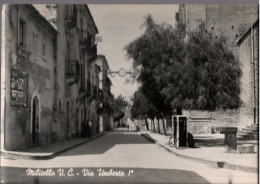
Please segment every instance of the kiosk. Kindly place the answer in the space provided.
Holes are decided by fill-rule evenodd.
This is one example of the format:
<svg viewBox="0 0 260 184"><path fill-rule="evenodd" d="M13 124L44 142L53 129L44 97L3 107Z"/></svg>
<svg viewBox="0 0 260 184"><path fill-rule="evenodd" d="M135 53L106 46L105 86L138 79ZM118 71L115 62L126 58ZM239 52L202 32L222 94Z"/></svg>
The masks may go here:
<svg viewBox="0 0 260 184"><path fill-rule="evenodd" d="M188 147L188 140L187 123L187 117L183 115L176 115L172 116L172 122L173 140L176 147L176 148L183 147Z"/></svg>

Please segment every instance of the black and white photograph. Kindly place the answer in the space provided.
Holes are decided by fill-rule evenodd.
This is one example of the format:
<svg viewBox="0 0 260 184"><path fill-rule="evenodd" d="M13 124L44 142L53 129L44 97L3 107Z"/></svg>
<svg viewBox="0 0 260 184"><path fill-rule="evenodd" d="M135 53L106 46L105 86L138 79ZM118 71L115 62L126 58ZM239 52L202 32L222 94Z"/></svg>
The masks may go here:
<svg viewBox="0 0 260 184"><path fill-rule="evenodd" d="M145 3L141 4L125 3L92 3L62 2L55 4L39 3L3 4L1 14L1 163L0 183L13 184L102 184L223 184L257 184L259 180L259 58L259 3L240 4L236 3L196 3L192 4L162 3Z"/></svg>

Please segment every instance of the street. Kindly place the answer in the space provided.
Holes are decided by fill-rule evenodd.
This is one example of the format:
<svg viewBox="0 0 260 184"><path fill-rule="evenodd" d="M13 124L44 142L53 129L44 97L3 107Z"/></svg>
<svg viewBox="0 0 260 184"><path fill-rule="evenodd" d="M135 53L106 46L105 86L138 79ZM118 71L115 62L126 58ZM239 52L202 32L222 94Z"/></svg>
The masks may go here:
<svg viewBox="0 0 260 184"><path fill-rule="evenodd" d="M2 169L1 172L3 179L6 183L14 183L18 182L29 183L194 183L257 183L257 174L233 170L216 168L203 164L179 158L168 152L159 146L149 141L135 132L115 131L66 152L50 160L16 160L8 158L1 158Z"/></svg>

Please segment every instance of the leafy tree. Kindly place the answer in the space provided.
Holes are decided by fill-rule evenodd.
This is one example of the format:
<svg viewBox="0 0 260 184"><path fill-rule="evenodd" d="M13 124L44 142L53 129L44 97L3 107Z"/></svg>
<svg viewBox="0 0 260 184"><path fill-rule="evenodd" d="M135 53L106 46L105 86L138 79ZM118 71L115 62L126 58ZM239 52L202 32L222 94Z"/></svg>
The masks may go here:
<svg viewBox="0 0 260 184"><path fill-rule="evenodd" d="M133 68L137 74L136 79L141 85L141 89L143 93L147 98L158 110L160 116L170 113L171 109L177 109L177 112L181 113L181 109L190 109L209 110L238 108L241 104L239 83L241 75L240 65L231 52L226 47L224 38L216 39L205 29L205 25L201 24L196 31L190 32L186 32L184 25L178 25L174 28L173 26L163 23L161 24L155 23L152 17L149 14L145 19L143 26L145 30L144 34L130 43L125 47L128 57L133 59Z"/></svg>
<svg viewBox="0 0 260 184"><path fill-rule="evenodd" d="M137 91L136 91L132 100L133 102L133 104L131 108L131 116L136 119L144 119L145 121L147 130L149 130L149 126L147 120L149 118L154 119L155 107L153 106L152 105L147 98L142 92L140 89ZM154 125L154 120L153 123ZM155 126L154 127L155 129Z"/></svg>
<svg viewBox="0 0 260 184"><path fill-rule="evenodd" d="M121 95L119 95L114 101L115 106L121 110L124 110L130 105L127 99Z"/></svg>

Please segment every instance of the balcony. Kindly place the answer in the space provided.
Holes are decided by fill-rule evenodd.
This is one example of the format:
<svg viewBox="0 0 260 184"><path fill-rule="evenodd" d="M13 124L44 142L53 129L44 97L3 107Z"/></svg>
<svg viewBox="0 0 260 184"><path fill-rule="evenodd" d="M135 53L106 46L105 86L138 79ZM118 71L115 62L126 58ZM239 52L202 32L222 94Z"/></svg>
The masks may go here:
<svg viewBox="0 0 260 184"><path fill-rule="evenodd" d="M91 38L89 34L88 35L87 37L82 29L80 32L79 38L79 42L80 50L82 50L82 49L86 51L84 52L91 52Z"/></svg>
<svg viewBox="0 0 260 184"><path fill-rule="evenodd" d="M78 61L76 60L69 60L67 61L66 62L66 78L69 85L70 87L73 84L78 82L80 77L80 66Z"/></svg>
<svg viewBox="0 0 260 184"><path fill-rule="evenodd" d="M95 61L97 57L97 46L95 43L95 45L91 47L90 60L90 62Z"/></svg>
<svg viewBox="0 0 260 184"><path fill-rule="evenodd" d="M77 25L77 9L75 5L73 5L73 9L71 13L68 13L65 17L65 23L66 27L71 28L75 28Z"/></svg>

